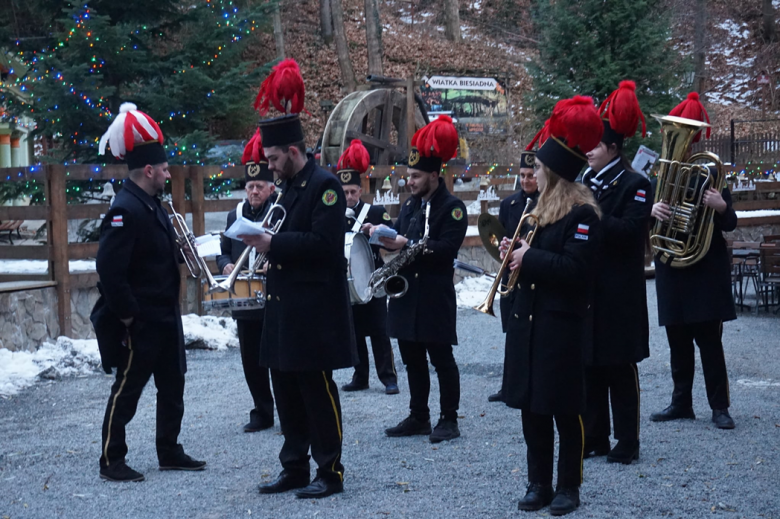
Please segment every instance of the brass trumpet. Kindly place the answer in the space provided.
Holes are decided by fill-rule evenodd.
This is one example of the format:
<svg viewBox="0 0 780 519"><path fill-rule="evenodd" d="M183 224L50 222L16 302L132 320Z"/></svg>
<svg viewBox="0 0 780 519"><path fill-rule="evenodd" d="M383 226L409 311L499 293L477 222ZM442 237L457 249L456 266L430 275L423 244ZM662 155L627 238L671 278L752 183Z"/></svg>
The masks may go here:
<svg viewBox="0 0 780 519"><path fill-rule="evenodd" d="M186 265L190 273L193 278L198 278L205 273L209 286L208 294L220 290L219 285L213 277L204 259L199 256L195 244L195 237L189 229L183 216L176 211L171 201L168 202L172 212L172 216L171 220L176 237L176 242L184 259Z"/></svg>
<svg viewBox="0 0 780 519"><path fill-rule="evenodd" d="M280 192L275 202L268 210L260 225L266 229L265 231L273 236L278 233L286 217L286 209L279 204L282 194ZM222 290L235 294L234 285L239 275L242 268L247 261L252 247L247 246L237 260L233 270L227 278L223 282L218 285ZM252 268L250 273L255 273L262 265L265 262L267 254L263 253L258 255ZM270 226L272 217L277 212L281 212L280 216L272 226ZM237 214L237 218L241 216Z"/></svg>
<svg viewBox="0 0 780 519"><path fill-rule="evenodd" d="M493 306L494 300L497 293L504 297L510 294L517 284L519 278L520 268L512 271L506 285L502 285L502 278L511 261L511 253L515 243L517 242L522 228L526 221L531 221L534 227L525 235L525 241L530 245L532 242L538 223L538 217L528 212L532 201L529 197L526 203L524 211L518 224L510 245L509 249L505 255L500 268L496 274L495 279L484 301L473 309L495 317Z"/></svg>

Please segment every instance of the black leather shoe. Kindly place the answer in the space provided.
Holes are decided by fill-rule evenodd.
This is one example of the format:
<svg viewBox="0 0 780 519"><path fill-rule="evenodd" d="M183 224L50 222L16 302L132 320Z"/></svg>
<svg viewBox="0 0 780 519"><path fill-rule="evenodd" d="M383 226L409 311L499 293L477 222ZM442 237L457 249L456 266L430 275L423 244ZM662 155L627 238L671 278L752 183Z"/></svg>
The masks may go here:
<svg viewBox="0 0 780 519"><path fill-rule="evenodd" d="M599 439L591 438L585 438L584 449L584 459L595 457L605 456L609 454L610 450L610 443L609 438L603 438Z"/></svg>
<svg viewBox="0 0 780 519"><path fill-rule="evenodd" d="M529 483L526 494L518 503L518 510L529 511L536 511L541 509L550 504L553 499L553 489L551 485L545 485L534 483Z"/></svg>
<svg viewBox="0 0 780 519"><path fill-rule="evenodd" d="M385 387L385 394L390 395L399 394L400 392L399 388L397 384L398 383L388 383Z"/></svg>
<svg viewBox="0 0 780 519"><path fill-rule="evenodd" d="M550 505L550 514L553 516L561 516L572 512L578 508L580 504L579 493L579 489L575 487L566 488L564 487L557 490L553 499Z"/></svg>
<svg viewBox="0 0 780 519"><path fill-rule="evenodd" d="M357 391L369 389L369 385L368 382L364 382L356 381L354 378L351 382L342 386L342 390L350 392L353 391Z"/></svg>
<svg viewBox="0 0 780 519"><path fill-rule="evenodd" d="M254 421L251 421L243 427L243 431L248 433L262 431L273 427L273 422L267 423L262 423Z"/></svg>
<svg viewBox="0 0 780 519"><path fill-rule="evenodd" d="M296 497L302 499L313 499L324 498L334 494L343 492L343 483L340 481L327 481L323 478L317 477L311 484L295 492Z"/></svg>
<svg viewBox="0 0 780 519"><path fill-rule="evenodd" d="M422 421L410 415L396 426L385 430L386 435L390 437L401 437L417 435L431 435L431 427L430 420Z"/></svg>
<svg viewBox="0 0 780 519"><path fill-rule="evenodd" d="M488 401L491 402L499 402L503 401L502 391L500 389L499 391L495 393L488 396Z"/></svg>
<svg viewBox="0 0 780 519"><path fill-rule="evenodd" d="M199 471L204 469L206 465L206 461L198 461L183 453L178 456L168 460L160 461L159 468L161 471L170 470L195 471Z"/></svg>
<svg viewBox="0 0 780 519"><path fill-rule="evenodd" d="M303 488L308 486L310 481L310 475L304 472L296 473L286 471L282 471L275 481L268 483L259 485L258 489L260 494L272 494L286 492L290 490Z"/></svg>
<svg viewBox="0 0 780 519"><path fill-rule="evenodd" d="M712 415L712 422L720 429L735 429L735 423L728 411L728 409L722 409L720 410L713 410Z"/></svg>
<svg viewBox="0 0 780 519"><path fill-rule="evenodd" d="M630 464L635 460L638 460L639 456L639 441L619 440L616 446L607 454L607 462L613 463Z"/></svg>
<svg viewBox="0 0 780 519"><path fill-rule="evenodd" d="M144 481L145 479L144 475L134 470L127 465L124 460L113 464L107 467L101 467L100 472L100 478L108 481L117 482L137 482Z"/></svg>
<svg viewBox="0 0 780 519"><path fill-rule="evenodd" d="M650 420L654 422L660 422L681 419L695 419L695 415L693 409L690 407L683 407L672 404L662 411L651 414Z"/></svg>
<svg viewBox="0 0 780 519"><path fill-rule="evenodd" d="M460 437L460 432L456 420L440 419L429 438L431 443L438 443L444 441L448 441Z"/></svg>

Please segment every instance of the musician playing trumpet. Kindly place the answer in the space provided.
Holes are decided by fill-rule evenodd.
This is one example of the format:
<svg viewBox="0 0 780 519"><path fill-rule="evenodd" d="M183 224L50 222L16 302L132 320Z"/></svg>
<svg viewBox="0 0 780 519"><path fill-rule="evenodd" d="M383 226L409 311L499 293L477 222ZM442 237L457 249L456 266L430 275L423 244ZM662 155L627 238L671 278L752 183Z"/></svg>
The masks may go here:
<svg viewBox="0 0 780 519"><path fill-rule="evenodd" d="M263 328L264 308L233 309L232 316L236 320L243 371L255 406L250 412L250 420L243 428L244 432L254 432L270 428L274 425L274 401L271 389L269 368L260 366L259 354ZM242 157L242 162L245 166L245 183L246 199L238 203L237 207L228 213L226 229L231 227L239 214L248 219L257 222L262 221L271 206L275 189L274 178L263 152L259 128L246 145ZM246 247L243 241L230 239L223 235L221 242L221 255L217 257L217 265L222 275L229 275L234 270L236 262ZM254 268L256 251L251 251L247 263L240 268Z"/></svg>
<svg viewBox="0 0 780 519"><path fill-rule="evenodd" d="M392 437L427 435L433 444L461 436L456 420L460 397L460 379L452 345L457 345L456 322L456 298L453 283L453 263L466 234L468 223L465 205L448 191L440 172L442 164L454 157L458 146L457 132L449 117L441 116L414 134L408 163L408 183L412 196L404 203L394 227L398 234L395 239L381 238L383 246L392 252L407 249L427 236L424 250L414 257L413 262L397 271L409 283L404 296L390 298L388 313L388 336L397 338L402 359L407 369L410 394L410 415L394 427L386 429L385 433ZM428 402L430 387L428 356L437 373L440 389L440 420L432 432ZM379 226L368 226L372 235ZM430 217L425 217L429 205Z"/></svg>
<svg viewBox="0 0 780 519"><path fill-rule="evenodd" d="M528 483L526 496L518 503L519 510L534 511L549 505L551 515L564 515L579 507L579 488L582 478L584 387L583 351L587 340L589 307L599 219L599 209L589 190L574 181L587 160L584 154L597 146L604 128L590 97L577 97L558 102L549 123L550 135L538 151L535 162L535 173L540 195L537 205L532 213L537 221L531 244L522 239L511 253L510 269L515 273L519 268L519 279L513 288L515 295L507 328L505 369L502 395L507 406L522 410L523 433L527 447ZM555 437L552 422L557 425L559 440L557 491L552 488Z"/></svg>

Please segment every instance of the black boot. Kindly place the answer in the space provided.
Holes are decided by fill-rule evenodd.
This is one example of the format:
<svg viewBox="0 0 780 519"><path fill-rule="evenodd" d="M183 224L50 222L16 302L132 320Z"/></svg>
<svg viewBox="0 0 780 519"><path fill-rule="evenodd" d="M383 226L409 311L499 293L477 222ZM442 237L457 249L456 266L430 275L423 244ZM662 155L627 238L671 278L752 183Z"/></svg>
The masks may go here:
<svg viewBox="0 0 780 519"><path fill-rule="evenodd" d="M399 394L400 392L399 388L396 382L390 382L385 385L385 394L390 395Z"/></svg>
<svg viewBox="0 0 780 519"><path fill-rule="evenodd" d="M204 469L206 465L206 461L198 461L181 452L175 457L168 459L160 460L159 465L159 470L163 471L170 470L193 471L199 471Z"/></svg>
<svg viewBox="0 0 780 519"><path fill-rule="evenodd" d="M359 380L354 376L351 382L342 386L342 390L350 392L351 391L357 391L369 389L368 381L363 381Z"/></svg>
<svg viewBox="0 0 780 519"><path fill-rule="evenodd" d="M385 430L386 435L390 437L401 437L417 435L431 435L431 427L430 420L423 421L418 419L411 414L396 426Z"/></svg>
<svg viewBox="0 0 780 519"><path fill-rule="evenodd" d="M558 488L554 497L550 505L550 514L553 516L561 516L572 512L578 508L580 504L579 495L579 488L575 487L564 488Z"/></svg>
<svg viewBox="0 0 780 519"><path fill-rule="evenodd" d="M713 410L712 415L712 422L720 429L735 429L735 422L730 416L728 409L722 409L720 410Z"/></svg>
<svg viewBox="0 0 780 519"><path fill-rule="evenodd" d="M317 476L311 484L295 492L296 498L307 499L307 498L312 499L324 498L334 494L343 492L343 483L340 481L329 481Z"/></svg>
<svg viewBox="0 0 780 519"><path fill-rule="evenodd" d="M523 499L518 502L518 510L529 511L536 511L541 509L550 504L553 499L553 489L551 485L546 485L535 483L529 483L527 487L527 491Z"/></svg>
<svg viewBox="0 0 780 519"><path fill-rule="evenodd" d="M259 493L264 494L271 494L280 493L295 489L303 488L309 486L310 477L308 472L294 472L283 470L277 478L277 479L272 482L259 485Z"/></svg>
<svg viewBox="0 0 780 519"><path fill-rule="evenodd" d="M606 456L610 451L610 442L608 437L599 439L586 437L583 450L585 459L595 457Z"/></svg>
<svg viewBox="0 0 780 519"><path fill-rule="evenodd" d="M660 422L681 419L695 419L695 415L693 409L689 406L685 407L672 404L662 411L651 414L650 420L654 422Z"/></svg>
<svg viewBox="0 0 780 519"><path fill-rule="evenodd" d="M100 478L108 481L117 482L137 482L144 481L145 479L144 475L132 469L123 460L106 467L101 467L100 472Z"/></svg>
<svg viewBox="0 0 780 519"><path fill-rule="evenodd" d="M620 463L628 465L639 458L639 441L631 440L619 440L615 448L611 450L607 456L607 461L611 463Z"/></svg>
<svg viewBox="0 0 780 519"><path fill-rule="evenodd" d="M503 401L502 391L500 389L499 391L495 393L488 396L488 401L491 402L499 402Z"/></svg>
<svg viewBox="0 0 780 519"><path fill-rule="evenodd" d="M460 432L457 424L457 420L444 419L440 419L430 436L431 443L437 443L454 439L460 436Z"/></svg>

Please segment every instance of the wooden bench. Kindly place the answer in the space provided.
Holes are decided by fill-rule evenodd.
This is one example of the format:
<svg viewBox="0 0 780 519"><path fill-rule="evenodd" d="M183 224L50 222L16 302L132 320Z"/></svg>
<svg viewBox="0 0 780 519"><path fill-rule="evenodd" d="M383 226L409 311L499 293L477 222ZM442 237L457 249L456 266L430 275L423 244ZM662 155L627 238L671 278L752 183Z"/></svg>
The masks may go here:
<svg viewBox="0 0 780 519"><path fill-rule="evenodd" d="M8 231L8 240L12 246L13 242L12 237L15 230L18 238L21 239L21 235L20 233L21 227L25 220L14 220L0 223L0 233Z"/></svg>

